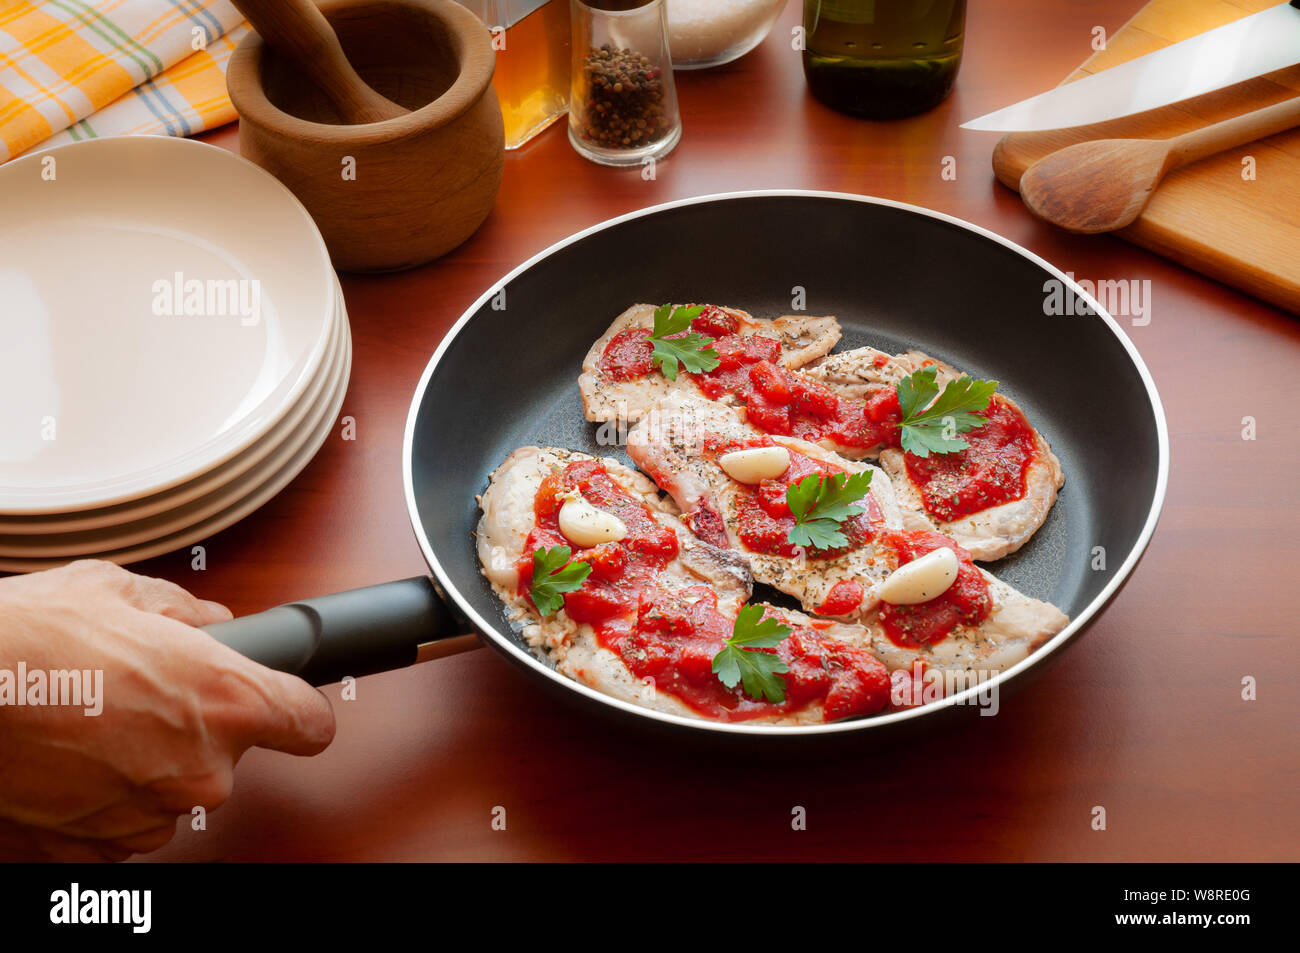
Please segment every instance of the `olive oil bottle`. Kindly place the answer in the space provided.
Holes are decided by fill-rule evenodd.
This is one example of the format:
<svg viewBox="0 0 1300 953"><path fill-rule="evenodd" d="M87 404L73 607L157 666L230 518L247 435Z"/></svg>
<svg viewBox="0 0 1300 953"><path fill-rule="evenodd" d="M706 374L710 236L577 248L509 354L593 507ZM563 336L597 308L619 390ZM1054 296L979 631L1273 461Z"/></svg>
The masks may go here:
<svg viewBox="0 0 1300 953"><path fill-rule="evenodd" d="M876 119L898 118L926 111L941 102L951 91L961 59L966 0L804 0L804 32L803 67L812 95L833 108L852 115Z"/></svg>

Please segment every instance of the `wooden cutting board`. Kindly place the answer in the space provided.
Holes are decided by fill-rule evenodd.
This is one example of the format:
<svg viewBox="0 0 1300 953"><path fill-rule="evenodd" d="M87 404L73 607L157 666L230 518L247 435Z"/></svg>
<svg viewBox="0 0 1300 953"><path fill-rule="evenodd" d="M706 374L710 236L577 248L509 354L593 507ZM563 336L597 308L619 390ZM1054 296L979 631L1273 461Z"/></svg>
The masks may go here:
<svg viewBox="0 0 1300 953"><path fill-rule="evenodd" d="M1129 241L1300 315L1300 132L1298 128L1178 169L1167 177L1137 222L1116 234ZM994 171L1001 183L1015 189L1024 170L1043 156L1073 143L1100 138L1166 138L1295 96L1300 92L1300 66L1295 66L1181 103L1106 122L1062 130L1008 134L994 150ZM1152 0L1066 81L1070 82L1277 4L1277 0ZM1246 157L1254 157L1253 179L1243 175Z"/></svg>

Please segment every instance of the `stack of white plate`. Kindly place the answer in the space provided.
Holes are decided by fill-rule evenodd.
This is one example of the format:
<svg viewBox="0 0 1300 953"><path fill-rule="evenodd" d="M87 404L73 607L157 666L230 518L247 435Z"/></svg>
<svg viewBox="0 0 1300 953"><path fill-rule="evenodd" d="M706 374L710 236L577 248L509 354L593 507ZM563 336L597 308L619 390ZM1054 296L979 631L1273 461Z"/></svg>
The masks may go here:
<svg viewBox="0 0 1300 953"><path fill-rule="evenodd" d="M351 338L343 297L318 230L298 201L274 177L227 151L180 138L130 137L75 143L0 166L0 571L32 571L91 556L127 563L191 545L246 516L278 493L304 468L329 435L346 391L351 365Z"/></svg>

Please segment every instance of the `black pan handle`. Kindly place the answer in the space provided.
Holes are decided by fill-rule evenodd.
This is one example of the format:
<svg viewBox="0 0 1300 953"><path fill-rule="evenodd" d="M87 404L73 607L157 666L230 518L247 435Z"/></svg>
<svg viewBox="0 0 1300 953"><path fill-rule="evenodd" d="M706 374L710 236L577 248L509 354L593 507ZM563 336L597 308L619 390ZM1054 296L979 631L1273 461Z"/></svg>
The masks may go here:
<svg viewBox="0 0 1300 953"><path fill-rule="evenodd" d="M208 634L241 654L268 667L296 675L314 685L332 684L347 676L357 677L407 666L418 661L474 647L471 626L448 607L428 577L415 577L295 602L236 619L203 627Z"/></svg>

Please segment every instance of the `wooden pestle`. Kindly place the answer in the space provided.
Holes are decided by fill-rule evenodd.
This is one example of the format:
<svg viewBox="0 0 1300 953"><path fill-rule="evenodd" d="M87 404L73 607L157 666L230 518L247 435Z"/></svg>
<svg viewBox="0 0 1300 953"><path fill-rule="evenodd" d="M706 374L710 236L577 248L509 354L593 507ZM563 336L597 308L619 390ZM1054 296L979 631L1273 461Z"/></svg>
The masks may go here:
<svg viewBox="0 0 1300 953"><path fill-rule="evenodd" d="M363 124L381 121L408 114L408 110L377 92L362 79L348 61L333 29L312 0L231 0L270 47L293 62L311 82L326 94L344 121L350 124Z"/></svg>

